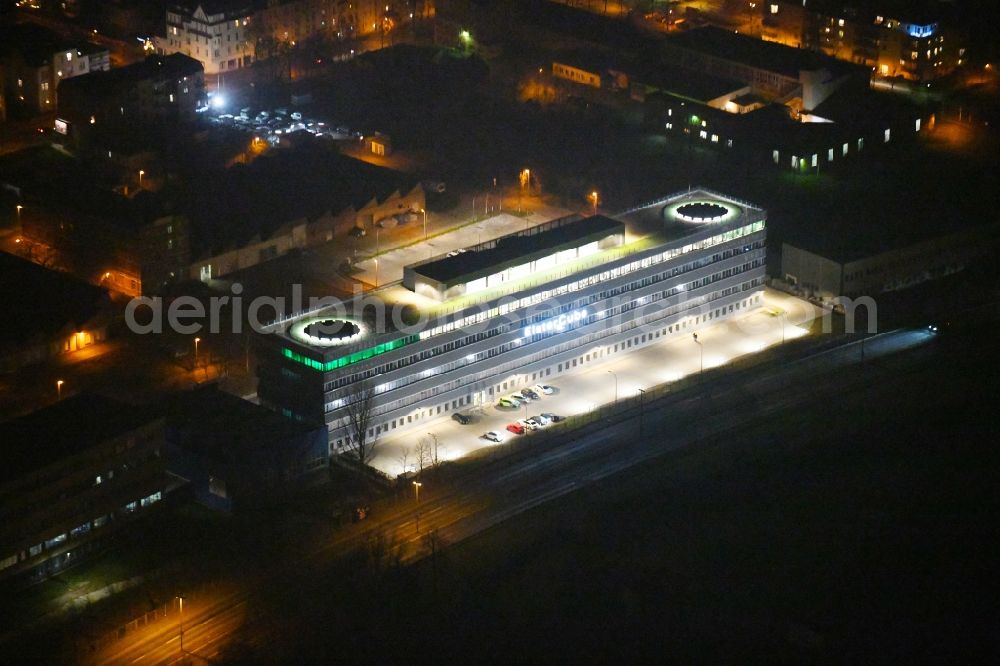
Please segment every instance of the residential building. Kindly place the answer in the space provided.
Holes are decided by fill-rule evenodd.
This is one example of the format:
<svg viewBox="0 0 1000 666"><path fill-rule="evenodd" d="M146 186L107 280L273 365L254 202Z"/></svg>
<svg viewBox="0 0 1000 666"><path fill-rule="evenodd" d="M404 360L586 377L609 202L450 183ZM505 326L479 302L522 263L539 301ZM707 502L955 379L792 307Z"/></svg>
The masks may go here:
<svg viewBox="0 0 1000 666"><path fill-rule="evenodd" d="M68 40L47 29L31 23L6 26L0 33L0 69L4 74L3 84L10 109L16 108L27 114L45 113L56 110L58 103L58 88L61 82L92 72L105 71L111 69L110 56L108 48L80 40Z"/></svg>
<svg viewBox="0 0 1000 666"><path fill-rule="evenodd" d="M0 577L24 576L34 581L59 572L101 548L108 538L162 499L165 479L162 453L164 420L148 411L89 393L65 398L48 407L0 425L0 561Z"/></svg>
<svg viewBox="0 0 1000 666"><path fill-rule="evenodd" d="M59 115L69 126L66 131L72 135L102 130L106 125L117 128L139 124L192 121L205 100L204 74L201 63L180 53L171 55L152 55L137 63L110 71L93 73L63 82L60 86Z"/></svg>
<svg viewBox="0 0 1000 666"><path fill-rule="evenodd" d="M205 74L212 75L241 68L252 63L254 59L254 48L250 24L254 8L253 0L205 0L204 2L169 5L166 14L166 30L164 36L156 36L155 43L158 53L165 54L180 53L195 59L202 63Z"/></svg>
<svg viewBox="0 0 1000 666"><path fill-rule="evenodd" d="M342 0L206 0L171 4L167 9L165 35L155 37L156 50L162 54L183 53L202 62L206 74L213 77L248 66L255 61L274 54L278 45L294 46L299 42L317 36L348 38L373 31L380 17L380 3L375 0L356 0L349 2Z"/></svg>
<svg viewBox="0 0 1000 666"><path fill-rule="evenodd" d="M931 80L948 74L965 61L965 48L960 34L949 28L943 15L944 3L916 1L876 0L775 0L759 4L763 10L761 37L789 45L827 54L836 58L868 67L879 77L900 77L915 81Z"/></svg>

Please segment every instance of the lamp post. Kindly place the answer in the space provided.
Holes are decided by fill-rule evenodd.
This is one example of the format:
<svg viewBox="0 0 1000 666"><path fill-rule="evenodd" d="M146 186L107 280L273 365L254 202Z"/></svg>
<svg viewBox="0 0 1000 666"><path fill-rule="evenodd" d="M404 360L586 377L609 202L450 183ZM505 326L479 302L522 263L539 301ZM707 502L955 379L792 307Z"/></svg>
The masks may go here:
<svg viewBox="0 0 1000 666"><path fill-rule="evenodd" d="M618 399L618 379L617 375L614 371L608 370L608 373L613 375L615 379L615 403L617 403Z"/></svg>
<svg viewBox="0 0 1000 666"><path fill-rule="evenodd" d="M377 223L375 226L376 246L376 251L374 260L375 268L375 287L378 288L378 257L380 250L380 239L379 234L380 228Z"/></svg>
<svg viewBox="0 0 1000 666"><path fill-rule="evenodd" d="M138 180L140 189L142 186L142 180L145 173L145 171L141 169L138 171L138 175L139 179Z"/></svg>
<svg viewBox="0 0 1000 666"><path fill-rule="evenodd" d="M786 314L783 310L779 315L781 322L782 344L784 344L786 339L785 326L786 328Z"/></svg>
<svg viewBox="0 0 1000 666"><path fill-rule="evenodd" d="M417 504L417 510L415 518L415 527L417 532L419 533L419 521L420 517L419 504L419 493L422 483L417 481L413 481L413 485L415 492L415 501Z"/></svg>
<svg viewBox="0 0 1000 666"><path fill-rule="evenodd" d="M61 388L64 383L64 381L60 379L56 381L57 393L57 401L62 399L61 398Z"/></svg>
<svg viewBox="0 0 1000 666"><path fill-rule="evenodd" d="M184 597L181 595L178 596L179 602L179 618L180 640L180 650L183 655L183 651L184 653L183 642L184 631L183 626L183 605Z"/></svg>
<svg viewBox="0 0 1000 666"><path fill-rule="evenodd" d="M643 433L644 427L644 398L645 390L639 387L637 390L639 394L640 402L640 410L639 431L640 437Z"/></svg>
<svg viewBox="0 0 1000 666"><path fill-rule="evenodd" d="M423 232L424 240L426 243L427 237L427 217L426 213L427 213L426 209L421 208L419 212L423 215Z"/></svg>
<svg viewBox="0 0 1000 666"><path fill-rule="evenodd" d="M19 204L15 206L16 210L16 219L18 228L20 234L21 228L21 212L24 206Z"/></svg>
<svg viewBox="0 0 1000 666"><path fill-rule="evenodd" d="M696 344L698 344L700 351L700 374L703 374L704 367L703 342L699 341L697 333L692 333L693 339Z"/></svg>
<svg viewBox="0 0 1000 666"><path fill-rule="evenodd" d="M593 206L593 214L596 215L597 213L598 204L599 200L599 196L597 191L592 191L589 196Z"/></svg>
<svg viewBox="0 0 1000 666"><path fill-rule="evenodd" d="M519 174L519 181L520 187L518 191L518 211L522 212L522 196L524 192L530 185L530 169L524 168Z"/></svg>
<svg viewBox="0 0 1000 666"><path fill-rule="evenodd" d="M196 365L197 364L199 353L199 344L201 340L201 338L199 337L195 337L194 339L195 361Z"/></svg>

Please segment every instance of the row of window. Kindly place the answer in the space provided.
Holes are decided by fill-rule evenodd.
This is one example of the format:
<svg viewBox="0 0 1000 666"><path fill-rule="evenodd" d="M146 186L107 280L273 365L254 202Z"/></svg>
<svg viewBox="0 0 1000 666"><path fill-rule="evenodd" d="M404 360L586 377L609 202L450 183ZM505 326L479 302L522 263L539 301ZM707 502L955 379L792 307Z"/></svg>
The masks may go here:
<svg viewBox="0 0 1000 666"><path fill-rule="evenodd" d="M533 373L529 376L531 383L550 376L554 370L558 373L571 370L587 362L601 358L607 353L615 353L632 349L704 323L730 315L759 302L761 296L757 295L710 311L700 315L685 318L674 324L624 340L605 350L598 349ZM372 437L388 431L411 424L424 418L434 417L479 401L470 395L403 416L369 428L367 436ZM759 287L764 281L758 278L699 299L706 302ZM552 355L551 350L525 358L490 371L489 375L493 376L519 368ZM484 397L488 395L490 401L517 387L512 379L485 388L481 392ZM595 335L585 337L580 344L567 343L555 348L555 354L577 346L587 346ZM376 411L380 413L387 413L407 405L394 403ZM347 438L342 436L333 443L338 451L345 446ZM421 394L420 399L427 398L426 391ZM441 393L445 390L435 390L432 394ZM447 389L456 388L449 385Z"/></svg>
<svg viewBox="0 0 1000 666"><path fill-rule="evenodd" d="M763 246L763 240L757 242L698 259L642 279L598 292L584 298L529 316L503 322L490 328L391 362L327 382L324 386L324 391L330 391L428 359L534 323L614 297L700 268L706 265L727 259ZM456 328L466 328L507 315L520 307L530 307L542 302L541 296L562 294L562 287L504 304L487 311L468 316L432 331L447 332ZM577 281L584 287L613 279L623 274L622 267ZM636 263L642 268L652 264L653 256ZM410 382L424 379L424 375L411 378ZM584 325L604 316L588 318ZM476 360L467 358L462 364L467 364Z"/></svg>
<svg viewBox="0 0 1000 666"><path fill-rule="evenodd" d="M756 288L763 283L763 277L754 279L718 292L684 301L621 324L574 338L559 345L550 345L533 354L520 355L506 363L488 368L476 373L465 372L457 378L424 390L417 394L411 394L375 408L374 414L387 413L451 390L462 385L473 384L481 380L558 354L650 323L673 315L685 310L692 310L706 303L740 292ZM467 365L468 361L456 361L445 365L380 386L376 389L384 391L402 387L435 374L443 375ZM480 360L491 358L515 349L524 343L524 339L520 338L478 354L474 357ZM341 399L325 403L325 411L330 412L342 406ZM712 276L699 281L698 287L714 282L719 278ZM764 259L759 259L754 265L763 265ZM637 307L633 302L628 309ZM691 289L697 288L693 282Z"/></svg>
<svg viewBox="0 0 1000 666"><path fill-rule="evenodd" d="M71 539L78 538L88 534L93 529L98 529L115 520L115 513L108 513L83 523L66 532L54 536L24 550L0 560L0 571L17 563L37 556L46 551L51 550ZM120 515L130 514L136 511L141 507L147 507L162 499L162 493L158 491L150 495L122 506L120 510Z"/></svg>

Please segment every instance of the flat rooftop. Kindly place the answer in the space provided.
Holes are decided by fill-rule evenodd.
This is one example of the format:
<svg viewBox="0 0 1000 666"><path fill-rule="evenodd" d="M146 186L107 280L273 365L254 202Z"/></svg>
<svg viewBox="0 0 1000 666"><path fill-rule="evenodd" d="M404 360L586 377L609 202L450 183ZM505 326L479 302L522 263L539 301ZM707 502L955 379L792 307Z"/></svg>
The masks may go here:
<svg viewBox="0 0 1000 666"><path fill-rule="evenodd" d="M176 396L167 406L167 427L171 432L182 433L178 446L203 455L214 461L231 463L238 462L243 456L264 451L274 451L286 445L287 441L308 433L326 429L323 424L300 422L285 417L264 407L252 403L218 389L216 385L208 385Z"/></svg>
<svg viewBox="0 0 1000 666"><path fill-rule="evenodd" d="M442 283L465 281L490 274L510 265L521 264L536 258L603 238L614 233L624 233L626 227L621 221L602 215L595 215L548 228L544 225L506 236L456 254L415 264L414 269L420 274Z"/></svg>
<svg viewBox="0 0 1000 666"><path fill-rule="evenodd" d="M745 88L749 85L737 80L698 73L688 69L655 64L640 64L635 70L634 78L641 83L677 97L704 103Z"/></svg>
<svg viewBox="0 0 1000 666"><path fill-rule="evenodd" d="M858 67L809 50L794 48L736 33L712 26L706 26L666 37L665 44L672 46L747 65L758 69L778 73L797 80L801 70L809 71L823 68L842 74L858 71Z"/></svg>
<svg viewBox="0 0 1000 666"><path fill-rule="evenodd" d="M107 440L134 430L156 419L157 415L148 408L136 407L94 394L83 393L62 400L52 405L13 420L0 424L0 482L8 482L85 451Z"/></svg>
<svg viewBox="0 0 1000 666"><path fill-rule="evenodd" d="M47 338L60 332L70 325L77 329L100 313L111 303L106 289L84 282L69 274L44 267L4 252L0 252L0 291L3 295L3 308L4 324L0 329L0 347L25 344L41 336Z"/></svg>

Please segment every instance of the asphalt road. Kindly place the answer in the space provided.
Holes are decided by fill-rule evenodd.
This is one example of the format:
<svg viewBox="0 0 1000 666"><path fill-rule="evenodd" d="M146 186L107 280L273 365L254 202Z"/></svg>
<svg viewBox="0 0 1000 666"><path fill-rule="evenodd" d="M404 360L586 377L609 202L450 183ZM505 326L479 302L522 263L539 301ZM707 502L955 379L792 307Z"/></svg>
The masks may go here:
<svg viewBox="0 0 1000 666"><path fill-rule="evenodd" d="M271 575L276 579L293 575L307 581L324 568L380 537L398 549L402 562L412 562L427 555L427 535L433 533L441 546L457 543L539 505L668 452L690 446L706 438L737 431L753 423L808 404L814 406L867 383L885 380L899 373L899 363L882 364L883 357L918 348L934 340L935 335L923 330L902 330L885 333L862 342L852 339L796 359L783 359L767 366L720 376L692 389L669 394L645 404L645 432L671 432L670 437L640 438L637 409L609 421L586 426L562 444L541 451L523 450L502 462L477 471L438 489L425 484L419 500L376 509L376 518L335 532L330 538L295 561L279 561L263 580L238 579L239 591L221 595L186 614L184 646L189 660L213 659L233 638L250 645L267 645L266 624L246 618L245 608L252 592ZM93 659L93 663L176 663L181 659L178 624L173 619L114 644ZM919 354L898 357L913 362Z"/></svg>

